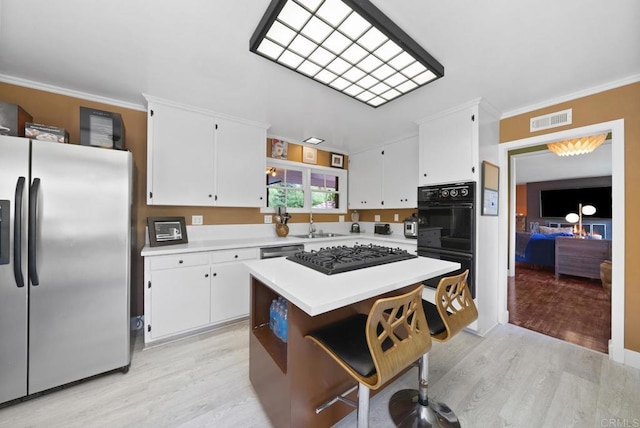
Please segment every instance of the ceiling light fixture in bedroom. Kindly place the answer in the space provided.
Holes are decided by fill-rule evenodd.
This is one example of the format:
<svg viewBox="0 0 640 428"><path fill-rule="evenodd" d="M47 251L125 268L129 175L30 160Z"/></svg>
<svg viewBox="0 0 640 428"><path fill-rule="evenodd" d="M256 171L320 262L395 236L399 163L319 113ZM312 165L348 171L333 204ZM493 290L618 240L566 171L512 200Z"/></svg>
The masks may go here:
<svg viewBox="0 0 640 428"><path fill-rule="evenodd" d="M431 55L368 0L272 0L268 8L250 40L250 51L255 53L375 108L444 76L444 67Z"/></svg>
<svg viewBox="0 0 640 428"><path fill-rule="evenodd" d="M593 152L598 147L606 140L607 134L604 134L589 136L556 142L547 144L547 148L558 156L571 156L589 153Z"/></svg>

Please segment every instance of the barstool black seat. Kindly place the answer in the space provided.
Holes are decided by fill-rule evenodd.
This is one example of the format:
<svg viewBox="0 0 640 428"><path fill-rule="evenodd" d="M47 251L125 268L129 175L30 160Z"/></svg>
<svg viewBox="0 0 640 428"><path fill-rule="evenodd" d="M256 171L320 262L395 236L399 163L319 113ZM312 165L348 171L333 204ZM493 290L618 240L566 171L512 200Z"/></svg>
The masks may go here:
<svg viewBox="0 0 640 428"><path fill-rule="evenodd" d="M435 304L422 300L422 305L428 324L432 340L440 342L446 342L465 327L478 318L478 312L467 285L468 270L458 275L441 278L435 293ZM419 387L417 391L408 389L397 391L392 397L389 405L390 415L396 426L445 427L450 428L461 427L456 415L447 405L436 402L430 402L428 396L428 351L419 360Z"/></svg>
<svg viewBox="0 0 640 428"><path fill-rule="evenodd" d="M358 382L358 427L368 427L369 390L378 389L402 371L412 365L414 361L431 348L431 340L421 300L423 286L421 284L411 292L397 296L378 299L373 305L368 315L358 314L308 333L305 337L313 341ZM316 408L317 412L322 411L337 401L350 402L345 398L349 390Z"/></svg>
<svg viewBox="0 0 640 428"><path fill-rule="evenodd" d="M363 377L369 377L375 373L375 368L368 345L365 334L365 329L368 316L364 314L359 314L337 322L317 330L311 333L317 341L321 343L332 352L339 357Z"/></svg>
<svg viewBox="0 0 640 428"><path fill-rule="evenodd" d="M425 300L423 300L422 303L425 314L429 328L430 332L432 336L440 334L446 331L445 325L438 311L437 306Z"/></svg>

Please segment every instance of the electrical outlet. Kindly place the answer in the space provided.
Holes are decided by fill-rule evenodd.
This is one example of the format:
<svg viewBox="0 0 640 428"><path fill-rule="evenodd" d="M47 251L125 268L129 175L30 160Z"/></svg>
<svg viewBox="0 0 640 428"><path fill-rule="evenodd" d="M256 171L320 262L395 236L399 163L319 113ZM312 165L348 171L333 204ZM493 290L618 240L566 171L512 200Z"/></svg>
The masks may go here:
<svg viewBox="0 0 640 428"><path fill-rule="evenodd" d="M264 215L264 223L267 224L271 224L272 222L272 215Z"/></svg>
<svg viewBox="0 0 640 428"><path fill-rule="evenodd" d="M395 222L399 221L399 214L395 213L394 216L394 220Z"/></svg>
<svg viewBox="0 0 640 428"><path fill-rule="evenodd" d="M380 222L381 218L380 215L375 215L374 217L374 221L376 222Z"/></svg>
<svg viewBox="0 0 640 428"><path fill-rule="evenodd" d="M340 215L339 218L339 222L343 222L345 221L345 217L344 215Z"/></svg>
<svg viewBox="0 0 640 428"><path fill-rule="evenodd" d="M192 225L202 225L203 223L203 216L201 215L192 215Z"/></svg>

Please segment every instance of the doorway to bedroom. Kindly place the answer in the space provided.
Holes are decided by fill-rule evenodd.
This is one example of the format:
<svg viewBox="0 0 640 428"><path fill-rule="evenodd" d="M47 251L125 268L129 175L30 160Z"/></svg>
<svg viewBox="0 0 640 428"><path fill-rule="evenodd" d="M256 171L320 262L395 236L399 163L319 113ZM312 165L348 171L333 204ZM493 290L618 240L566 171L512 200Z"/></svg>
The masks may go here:
<svg viewBox="0 0 640 428"><path fill-rule="evenodd" d="M605 260L611 260L612 216L611 194L612 190L612 147L610 138L593 152L577 156L560 157L548 150L546 144L509 152L512 178L515 182L515 262L507 284L507 308L510 323L600 352L607 353L611 336L611 301L610 288L603 287L600 277L600 264ZM596 212L589 215L581 214L579 224L568 214L577 212L584 205L595 206Z"/></svg>

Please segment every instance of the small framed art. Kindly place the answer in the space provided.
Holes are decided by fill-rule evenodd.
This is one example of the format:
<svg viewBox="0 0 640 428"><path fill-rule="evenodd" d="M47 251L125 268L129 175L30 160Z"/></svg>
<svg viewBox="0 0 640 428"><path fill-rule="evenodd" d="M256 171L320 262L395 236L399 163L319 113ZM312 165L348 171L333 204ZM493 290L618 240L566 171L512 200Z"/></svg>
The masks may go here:
<svg viewBox="0 0 640 428"><path fill-rule="evenodd" d="M499 179L499 167L486 161L483 161L482 166L482 176L483 180L482 189L482 215L489 216L498 216L499 189L498 187Z"/></svg>
<svg viewBox="0 0 640 428"><path fill-rule="evenodd" d="M344 168L344 155L335 153L331 153L331 166L333 167L340 168Z"/></svg>
<svg viewBox="0 0 640 428"><path fill-rule="evenodd" d="M151 247L156 246L171 245L188 243L186 226L185 225L185 217L148 217L149 242Z"/></svg>
<svg viewBox="0 0 640 428"><path fill-rule="evenodd" d="M288 143L284 141L273 138L272 141L272 158L277 159L287 159Z"/></svg>
<svg viewBox="0 0 640 428"><path fill-rule="evenodd" d="M305 163L313 164L317 164L317 149L315 148L303 146L302 161Z"/></svg>

